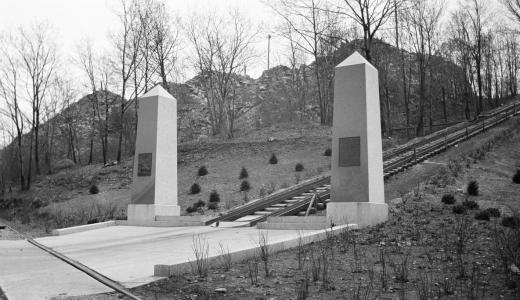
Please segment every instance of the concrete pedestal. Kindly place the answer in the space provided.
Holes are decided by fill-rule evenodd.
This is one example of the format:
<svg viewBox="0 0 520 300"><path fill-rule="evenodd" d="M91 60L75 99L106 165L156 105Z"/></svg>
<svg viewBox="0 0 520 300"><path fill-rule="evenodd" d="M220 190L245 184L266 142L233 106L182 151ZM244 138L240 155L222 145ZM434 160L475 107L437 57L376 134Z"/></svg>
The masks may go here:
<svg viewBox="0 0 520 300"><path fill-rule="evenodd" d="M331 201L327 206L327 223L344 224L373 225L387 220L388 210L384 197L384 184L380 114L378 71L359 54L357 51L336 67L335 72L333 126L331 172Z"/></svg>
<svg viewBox="0 0 520 300"><path fill-rule="evenodd" d="M327 206L327 219L329 227L331 222L336 225L343 224L357 224L359 227L370 226L387 221L388 217L388 205L384 203L353 202L352 202L330 202Z"/></svg>
<svg viewBox="0 0 520 300"><path fill-rule="evenodd" d="M150 205L142 204L128 204L127 217L131 225L150 225L150 223L155 221L157 216L180 216L180 206L176 205L158 205L154 204Z"/></svg>
<svg viewBox="0 0 520 300"><path fill-rule="evenodd" d="M158 84L139 99L138 120L133 176L132 195L127 214L128 223L134 225L145 225L155 221L157 216L180 216L180 210L177 199L177 104L175 99Z"/></svg>

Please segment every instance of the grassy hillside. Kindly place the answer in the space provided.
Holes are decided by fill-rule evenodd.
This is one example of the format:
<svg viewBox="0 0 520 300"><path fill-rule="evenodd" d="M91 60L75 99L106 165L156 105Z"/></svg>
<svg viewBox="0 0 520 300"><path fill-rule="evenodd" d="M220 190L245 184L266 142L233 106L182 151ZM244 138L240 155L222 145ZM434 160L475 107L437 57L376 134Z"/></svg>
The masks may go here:
<svg viewBox="0 0 520 300"><path fill-rule="evenodd" d="M201 199L208 203L210 193L214 190L218 192L221 201L217 210L204 209L204 214L215 214L228 208L244 203L246 197L250 200L266 195L274 191L326 172L330 169L330 157L324 156L325 149L330 148L330 128L308 123L289 123L258 130L251 130L243 137L230 141L211 140L180 144L178 148L178 198L183 214L187 214L185 209ZM130 198L130 186L132 179L133 159L129 158L117 165L105 167L100 163L86 166L73 166L64 169L55 174L38 177L30 191L20 193L14 192L0 197L0 218L14 221L27 230L40 234L44 234L53 228L69 226L110 219L126 217L126 207ZM247 168L251 189L246 195L238 189L242 181L239 177L242 167ZM194 195L190 193L190 186L195 183L200 184L201 192ZM209 173L201 178L197 174L200 166L205 166ZM274 165L267 163L273 153L278 157L278 163ZM99 194L90 194L90 188L94 183L99 189ZM304 168L301 172L296 172L295 167L300 162ZM394 145L394 141L385 140L385 148Z"/></svg>

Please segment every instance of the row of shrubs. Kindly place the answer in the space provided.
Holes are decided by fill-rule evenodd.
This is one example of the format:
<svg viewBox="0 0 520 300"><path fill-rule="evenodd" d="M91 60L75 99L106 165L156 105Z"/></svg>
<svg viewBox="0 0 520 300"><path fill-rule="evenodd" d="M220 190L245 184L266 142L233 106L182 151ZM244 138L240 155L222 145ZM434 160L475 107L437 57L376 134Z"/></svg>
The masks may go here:
<svg viewBox="0 0 520 300"><path fill-rule="evenodd" d="M454 205L452 209L453 213L458 214L466 214L468 210L475 210L479 209L478 203L472 200L465 199L461 204ZM480 210L475 214L475 219L485 221L490 221L491 218L499 218L501 215L500 210L492 207ZM504 216L501 221L501 225L505 227L515 228L519 228L520 224L520 218L517 216ZM441 200L444 204L451 205L456 203L455 197L451 194L444 194Z"/></svg>
<svg viewBox="0 0 520 300"><path fill-rule="evenodd" d="M200 166L197 173L199 177L205 176L209 173L206 167L207 166ZM249 177L247 169L244 167L242 167L242 168L239 175L239 179L245 179ZM296 172L300 172L304 170L304 167L302 163L297 163L295 166L295 170ZM275 156L275 160L277 160Z"/></svg>
<svg viewBox="0 0 520 300"><path fill-rule="evenodd" d="M243 180L240 185L239 190L241 192L248 192L251 188L249 181L245 180ZM190 189L189 193L193 195L198 194L201 192L201 188L199 184L198 183L194 183L190 188Z"/></svg>
<svg viewBox="0 0 520 300"><path fill-rule="evenodd" d="M206 207L211 210L215 210L218 209L218 204L221 200L220 201L220 196L216 190L214 190L210 193L209 198L209 203ZM196 202L191 206L186 209L186 212L189 213L195 212L202 208L206 206L206 202L202 200L200 200Z"/></svg>
<svg viewBox="0 0 520 300"><path fill-rule="evenodd" d="M198 169L197 173L199 177L205 176L209 173L206 166L202 166ZM270 163L268 164L277 164L278 160L277 156L273 153L272 153L270 158L268 162ZM244 166L242 169L240 173L239 178L240 179L248 178L248 173ZM299 163L298 162L295 166L295 170L296 172L300 172L304 170L304 168L303 164ZM327 148L324 153L324 156L331 156L332 152L330 148Z"/></svg>
<svg viewBox="0 0 520 300"><path fill-rule="evenodd" d="M239 175L239 179L244 179L241 183L239 187L239 192L246 192L250 191L252 187L248 180L245 180L249 177L247 169L243 166ZM189 193L193 195L201 193L201 188L198 183L194 183L190 188ZM205 166L201 166L198 170L198 176L206 176L209 172ZM303 164L297 163L295 167L295 172L300 172L304 170ZM270 158L277 161L277 159L274 155ZM195 211L200 207L196 207L192 210ZM211 194L210 197L211 200Z"/></svg>

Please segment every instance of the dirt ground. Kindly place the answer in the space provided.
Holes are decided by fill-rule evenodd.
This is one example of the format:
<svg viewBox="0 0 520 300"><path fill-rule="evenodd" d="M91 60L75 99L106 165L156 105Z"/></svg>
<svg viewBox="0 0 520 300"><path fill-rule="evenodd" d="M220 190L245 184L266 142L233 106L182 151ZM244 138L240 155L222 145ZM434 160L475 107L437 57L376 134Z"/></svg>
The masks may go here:
<svg viewBox="0 0 520 300"><path fill-rule="evenodd" d="M391 178L385 185L387 201L390 207L389 221L376 227L346 231L339 235L321 242L270 255L268 259L268 278L261 259L234 264L227 271L224 265L212 268L206 277L190 274L174 277L134 289L134 293L147 299L520 299L520 277L504 258L503 233L516 233L516 240L509 240L520 254L520 230L510 230L499 224L503 216L512 215L513 210L520 210L520 185L513 183L511 178L520 165L520 122L518 117L510 121L423 163ZM469 210L464 214L454 214L452 205L441 203L443 194L453 194L457 205L466 200L476 201L481 209L492 207L500 210L502 216L489 221L475 220L478 209ZM471 196L466 193L466 186L471 179L479 183L479 196ZM79 299L118 299L116 294L81 297Z"/></svg>

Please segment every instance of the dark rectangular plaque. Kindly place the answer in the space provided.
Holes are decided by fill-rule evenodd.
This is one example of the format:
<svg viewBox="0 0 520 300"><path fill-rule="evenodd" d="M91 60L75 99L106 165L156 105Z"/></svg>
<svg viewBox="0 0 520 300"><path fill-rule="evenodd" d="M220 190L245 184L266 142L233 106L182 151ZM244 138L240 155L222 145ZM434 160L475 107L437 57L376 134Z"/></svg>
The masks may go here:
<svg viewBox="0 0 520 300"><path fill-rule="evenodd" d="M152 166L152 153L141 153L139 154L138 155L138 171L137 176L151 176Z"/></svg>
<svg viewBox="0 0 520 300"><path fill-rule="evenodd" d="M343 167L360 166L360 137L348 137L344 138L339 138L339 167Z"/></svg>

